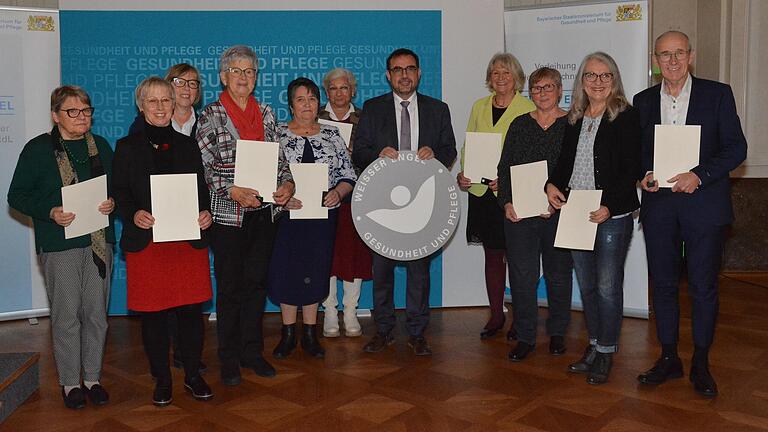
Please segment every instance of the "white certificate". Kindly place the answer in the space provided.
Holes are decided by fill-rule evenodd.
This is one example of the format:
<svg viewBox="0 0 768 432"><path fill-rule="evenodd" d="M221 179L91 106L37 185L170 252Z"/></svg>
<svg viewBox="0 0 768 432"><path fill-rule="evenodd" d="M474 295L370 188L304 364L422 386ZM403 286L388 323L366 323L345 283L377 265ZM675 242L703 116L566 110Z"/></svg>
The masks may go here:
<svg viewBox="0 0 768 432"><path fill-rule="evenodd" d="M237 140L235 163L235 172L234 185L240 187L247 187L256 190L265 202L274 202L273 194L276 190L277 178L279 144L272 142Z"/></svg>
<svg viewBox="0 0 768 432"><path fill-rule="evenodd" d="M70 212L75 214L75 218L70 225L64 228L65 234L65 239L69 239L92 233L109 225L109 216L105 215L98 211L99 205L108 199L107 194L107 184L106 175L102 175L98 177L61 188L62 202L63 212Z"/></svg>
<svg viewBox="0 0 768 432"><path fill-rule="evenodd" d="M328 208L322 205L323 192L328 190L328 164L324 163L291 163L290 167L296 187L294 197L302 202L302 209L290 210L290 219L327 219L328 215Z"/></svg>
<svg viewBox="0 0 768 432"><path fill-rule="evenodd" d="M153 242L160 242L194 240L200 239L198 195L196 174L169 174L165 175L151 175L150 179L152 215L156 221L153 227Z"/></svg>
<svg viewBox="0 0 768 432"><path fill-rule="evenodd" d="M661 187L671 187L675 184L666 181L678 174L687 172L699 164L700 139L701 125L655 125L654 152L654 177Z"/></svg>
<svg viewBox="0 0 768 432"><path fill-rule="evenodd" d="M353 125L349 123L335 121L322 119L318 119L318 123L338 127L340 134L344 141L347 147L349 147L350 143Z"/></svg>
<svg viewBox="0 0 768 432"><path fill-rule="evenodd" d="M498 177L498 173L497 169L502 150L502 135L497 133L466 132L464 164L464 176L468 178L474 183L481 183L483 178L493 180Z"/></svg>
<svg viewBox="0 0 768 432"><path fill-rule="evenodd" d="M594 245L598 224L594 223L589 220L589 213L599 209L602 194L602 190L571 190L567 202L561 209L554 246L562 248L586 250L594 250Z"/></svg>
<svg viewBox="0 0 768 432"><path fill-rule="evenodd" d="M526 218L540 215L548 212L548 200L544 189L548 176L547 160L518 165L510 167L511 189L513 205L518 218Z"/></svg>

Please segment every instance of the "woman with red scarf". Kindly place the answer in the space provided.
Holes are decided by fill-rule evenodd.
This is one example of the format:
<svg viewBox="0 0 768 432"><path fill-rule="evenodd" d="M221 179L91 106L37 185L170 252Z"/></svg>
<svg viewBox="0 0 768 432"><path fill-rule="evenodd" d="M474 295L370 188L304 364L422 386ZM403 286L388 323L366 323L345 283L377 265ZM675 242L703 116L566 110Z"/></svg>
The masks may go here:
<svg viewBox="0 0 768 432"><path fill-rule="evenodd" d="M220 77L224 89L217 100L205 107L199 116L196 137L201 154L210 196L213 219L210 242L214 257L214 268L217 285L216 307L217 315L218 353L221 364L222 384L234 386L241 382L240 366L251 368L258 376L269 377L275 376L275 370L263 357L262 319L267 294L266 279L275 233L273 204L263 202L259 191L234 185L236 147L238 139L273 142L278 141L275 117L271 107L256 100L253 95L257 77L258 62L255 52L247 46L238 45L228 48L222 55L220 61ZM277 190L273 195L274 205L283 206L292 196L295 188L287 160L279 152Z"/></svg>

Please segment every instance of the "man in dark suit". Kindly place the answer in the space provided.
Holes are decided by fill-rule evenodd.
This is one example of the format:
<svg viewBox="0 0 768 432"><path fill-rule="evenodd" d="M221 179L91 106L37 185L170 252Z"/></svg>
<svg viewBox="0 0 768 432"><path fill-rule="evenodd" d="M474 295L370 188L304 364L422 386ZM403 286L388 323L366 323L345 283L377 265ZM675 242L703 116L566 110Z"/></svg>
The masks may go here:
<svg viewBox="0 0 768 432"><path fill-rule="evenodd" d="M387 77L393 92L369 99L364 105L357 131L353 153L353 160L358 167L364 168L379 157L398 158L398 150L417 150L418 157L423 160L435 158L449 168L457 154L448 105L443 102L416 92L421 75L418 56L411 50L401 48L392 52L387 59ZM412 261L399 262L373 253L373 273L374 317L378 332L364 348L366 352L377 353L395 341L391 333L396 323L393 298L395 265L402 264L406 266L408 275L406 299L406 309L409 345L416 355L431 355L431 350L424 336L429 319L429 298L430 280L429 276L430 256Z"/></svg>
<svg viewBox="0 0 768 432"><path fill-rule="evenodd" d="M709 370L708 353L713 340L718 310L718 277L726 226L734 220L730 192L729 172L739 166L746 156L747 145L737 113L732 90L727 84L692 77L688 69L694 58L688 37L679 31L669 31L656 38L654 61L660 68L663 79L662 83L637 94L633 104L639 109L642 129L642 160L644 172L639 173L643 190L641 214L650 275L653 285L653 305L656 316L657 336L662 346L662 354L652 369L638 376L639 383L655 385L683 375L683 367L677 352L679 332L679 300L678 285L683 253L687 262L689 294L692 300L692 327L694 350L689 377L697 392L710 398L717 395L717 386ZM654 130L656 124L701 126L699 164L688 172L680 173L669 179L655 179L653 174ZM660 189L658 181L674 183L673 187Z"/></svg>

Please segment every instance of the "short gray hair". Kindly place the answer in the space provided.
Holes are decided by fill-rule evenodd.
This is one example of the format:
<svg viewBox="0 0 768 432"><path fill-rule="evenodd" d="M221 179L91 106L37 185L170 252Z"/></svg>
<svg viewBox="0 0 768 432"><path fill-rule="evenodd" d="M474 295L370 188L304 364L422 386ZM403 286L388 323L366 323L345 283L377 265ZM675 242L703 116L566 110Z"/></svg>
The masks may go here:
<svg viewBox="0 0 768 432"><path fill-rule="evenodd" d="M245 45L233 45L223 52L220 58L220 72L225 72L235 60L249 60L253 65L254 69L258 70L258 59L256 54L253 49Z"/></svg>
<svg viewBox="0 0 768 432"><path fill-rule="evenodd" d="M86 105L91 106L90 98L87 92L79 86L69 85L64 85L53 90L51 94L51 111L56 112L60 110L66 100L70 98L75 98Z"/></svg>
<svg viewBox="0 0 768 432"><path fill-rule="evenodd" d="M654 54L658 44L660 40L667 36L672 35L676 35L682 37L686 40L687 45L687 49L689 52L692 51L692 46L689 38L687 34L681 31L677 30L668 30L663 33L656 38L654 42Z"/></svg>
<svg viewBox="0 0 768 432"><path fill-rule="evenodd" d="M500 52L493 55L488 64L486 72L486 79L485 83L487 88L491 91L493 91L491 83L491 77L493 66L497 63L499 63L511 72L515 81L515 91L520 92L524 88L525 80L525 75L521 65L514 55L507 53L502 53Z"/></svg>
<svg viewBox="0 0 768 432"><path fill-rule="evenodd" d="M322 83L324 88L327 94L330 86L331 81L341 78L346 78L350 86L351 94L354 95L356 88L356 79L354 75L350 70L343 68L336 68L331 70L324 75Z"/></svg>
<svg viewBox="0 0 768 432"><path fill-rule="evenodd" d="M142 101L144 100L149 89L153 87L161 87L167 89L173 102L175 103L175 93L173 85L169 82L158 76L150 76L143 80L137 87L135 91L135 101L139 111L142 111Z"/></svg>

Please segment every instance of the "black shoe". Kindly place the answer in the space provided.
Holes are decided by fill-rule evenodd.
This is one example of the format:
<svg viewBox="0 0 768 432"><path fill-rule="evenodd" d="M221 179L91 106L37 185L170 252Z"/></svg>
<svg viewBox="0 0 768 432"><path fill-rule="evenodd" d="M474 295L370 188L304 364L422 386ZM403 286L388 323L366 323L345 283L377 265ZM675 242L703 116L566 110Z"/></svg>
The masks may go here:
<svg viewBox="0 0 768 432"><path fill-rule="evenodd" d="M198 375L188 379L185 377L184 384L185 390L191 393L193 397L197 400L201 401L205 401L210 400L213 396L212 390L210 388L201 376Z"/></svg>
<svg viewBox="0 0 768 432"><path fill-rule="evenodd" d="M597 352L586 380L588 384L597 385L606 383L612 367L612 353L603 353Z"/></svg>
<svg viewBox="0 0 768 432"><path fill-rule="evenodd" d="M550 337L549 350L550 354L554 356L558 356L563 354L566 352L566 348L563 336L556 335Z"/></svg>
<svg viewBox="0 0 768 432"><path fill-rule="evenodd" d="M707 367L704 368L692 366L691 369L689 378L693 385L696 392L705 397L714 397L718 395L718 391L716 383Z"/></svg>
<svg viewBox="0 0 768 432"><path fill-rule="evenodd" d="M182 359L178 357L174 356L173 361L173 365L175 368L182 369L184 368L184 363ZM208 368L206 364L201 360L199 363L199 367L198 370L201 374L206 372Z"/></svg>
<svg viewBox="0 0 768 432"><path fill-rule="evenodd" d="M517 340L517 334L513 327L512 326L506 334L506 338L508 342L509 341Z"/></svg>
<svg viewBox="0 0 768 432"><path fill-rule="evenodd" d="M484 329L480 334L480 339L482 340L486 340L492 338L496 336L500 330L500 328L497 328L493 329Z"/></svg>
<svg viewBox="0 0 768 432"><path fill-rule="evenodd" d="M283 359L290 355L297 345L296 340L296 324L291 324L289 325L283 325L281 329L281 338L278 344L273 351L273 356L279 359Z"/></svg>
<svg viewBox="0 0 768 432"><path fill-rule="evenodd" d="M393 337L389 333L385 334L383 333L377 332L373 337L363 348L364 351L368 353L376 353L381 351L388 346L393 344L395 342Z"/></svg>
<svg viewBox="0 0 768 432"><path fill-rule="evenodd" d="M663 383L669 379L680 378L683 376L683 368L682 363L679 357L666 356L658 359L653 367L644 373L637 376L637 380L642 384L657 385Z"/></svg>
<svg viewBox="0 0 768 432"><path fill-rule="evenodd" d="M166 378L157 378L155 388L153 394L153 404L156 406L161 407L169 405L172 401L172 381L170 377Z"/></svg>
<svg viewBox="0 0 768 432"><path fill-rule="evenodd" d="M324 358L325 352L318 339L317 324L309 325L303 323L302 330L301 347L306 353L315 358L320 359Z"/></svg>
<svg viewBox="0 0 768 432"><path fill-rule="evenodd" d="M518 341L517 345L509 352L508 356L509 360L515 362L519 362L524 360L528 355L534 351L535 345L520 341Z"/></svg>
<svg viewBox="0 0 768 432"><path fill-rule="evenodd" d="M591 344L587 346L582 357L579 361L569 364L568 371L572 373L589 373L590 370L595 358L596 354L596 346Z"/></svg>
<svg viewBox="0 0 768 432"><path fill-rule="evenodd" d="M82 388L76 387L68 392L70 393L66 394L62 386L62 396L66 407L72 409L80 409L85 407L86 403L85 393L84 393Z"/></svg>
<svg viewBox="0 0 768 432"><path fill-rule="evenodd" d="M409 348L413 350L414 355L419 356L432 356L432 351L428 344L426 339L422 336L411 336L407 344Z"/></svg>
<svg viewBox="0 0 768 432"><path fill-rule="evenodd" d="M253 370L258 376L270 378L276 376L276 370L264 357L260 356L251 361L241 363L242 366Z"/></svg>
<svg viewBox="0 0 768 432"><path fill-rule="evenodd" d="M233 365L228 365L222 364L221 371L221 384L228 386L238 386L241 382L241 375L239 366L235 364Z"/></svg>
<svg viewBox="0 0 768 432"><path fill-rule="evenodd" d="M85 393L92 404L97 406L106 405L109 401L109 395L102 385L98 384L94 384L90 389L85 388Z"/></svg>

